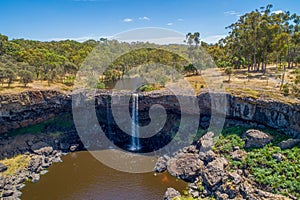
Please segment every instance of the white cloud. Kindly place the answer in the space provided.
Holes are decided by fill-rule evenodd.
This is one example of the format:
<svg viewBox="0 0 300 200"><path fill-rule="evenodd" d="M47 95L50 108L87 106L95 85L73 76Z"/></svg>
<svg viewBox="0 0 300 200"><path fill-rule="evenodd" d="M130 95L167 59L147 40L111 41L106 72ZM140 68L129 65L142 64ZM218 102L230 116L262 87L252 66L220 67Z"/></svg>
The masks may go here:
<svg viewBox="0 0 300 200"><path fill-rule="evenodd" d="M212 44L217 42L221 39L226 37L226 35L211 35L213 36L208 36L202 39L203 41L209 44L211 44L212 42Z"/></svg>
<svg viewBox="0 0 300 200"><path fill-rule="evenodd" d="M122 20L124 21L122 22L128 23L133 21L134 20L130 18L126 18Z"/></svg>
<svg viewBox="0 0 300 200"><path fill-rule="evenodd" d="M171 26L174 24L170 22L165 25Z"/></svg>
<svg viewBox="0 0 300 200"><path fill-rule="evenodd" d="M184 19L180 18L178 19L176 20L178 21L184 21Z"/></svg>
<svg viewBox="0 0 300 200"><path fill-rule="evenodd" d="M275 10L277 11L273 11L272 13L277 14L284 13L284 11L282 10Z"/></svg>
<svg viewBox="0 0 300 200"><path fill-rule="evenodd" d="M150 18L146 16L142 17L139 17L139 20L150 21Z"/></svg>
<svg viewBox="0 0 300 200"><path fill-rule="evenodd" d="M231 11L227 11L223 13L227 16L235 15L233 16L240 16L240 13L232 10Z"/></svg>

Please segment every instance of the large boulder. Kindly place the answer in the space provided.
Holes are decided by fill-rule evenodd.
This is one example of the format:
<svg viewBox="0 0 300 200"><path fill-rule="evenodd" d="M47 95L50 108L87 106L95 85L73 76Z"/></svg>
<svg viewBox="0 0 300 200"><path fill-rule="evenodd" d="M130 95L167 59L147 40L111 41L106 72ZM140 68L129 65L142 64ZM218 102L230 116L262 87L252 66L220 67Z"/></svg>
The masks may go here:
<svg viewBox="0 0 300 200"><path fill-rule="evenodd" d="M224 177L225 173L225 166L228 165L228 161L224 158L216 158L216 159L209 163L208 164L202 172L202 177L204 182L206 186L208 186L210 190L215 190L217 185L218 186L221 182L223 177Z"/></svg>
<svg viewBox="0 0 300 200"><path fill-rule="evenodd" d="M40 155L44 154L45 155L50 155L52 153L53 149L53 148L46 143L44 142L38 142L36 143L31 146L31 150L35 153Z"/></svg>
<svg viewBox="0 0 300 200"><path fill-rule="evenodd" d="M7 170L7 166L2 163L0 163L0 172L3 172Z"/></svg>
<svg viewBox="0 0 300 200"><path fill-rule="evenodd" d="M200 170L202 169L204 164L203 163L199 158L197 154L186 153L182 153L177 155L173 158L169 159L167 163L167 167L168 171L171 175L189 182L191 182L195 181L195 180L199 174Z"/></svg>
<svg viewBox="0 0 300 200"><path fill-rule="evenodd" d="M289 149L294 147L295 146L300 144L300 139L288 139L288 140L280 142L278 145L281 149Z"/></svg>
<svg viewBox="0 0 300 200"><path fill-rule="evenodd" d="M265 133L261 131L253 129L251 129L247 131L242 135L242 137L245 142L245 148L261 148L270 143L273 139L272 137Z"/></svg>
<svg viewBox="0 0 300 200"><path fill-rule="evenodd" d="M213 132L209 132L207 133L198 140L197 145L196 145L200 152L206 152L211 150L213 145L213 140L214 134Z"/></svg>
<svg viewBox="0 0 300 200"><path fill-rule="evenodd" d="M159 157L154 168L154 172L162 173L163 172L167 169L167 162L169 159L169 157L167 156L161 156L163 157Z"/></svg>
<svg viewBox="0 0 300 200"><path fill-rule="evenodd" d="M173 188L167 188L167 192L166 190L164 197L164 200L172 200L176 197L180 198L179 197L181 196L179 192Z"/></svg>

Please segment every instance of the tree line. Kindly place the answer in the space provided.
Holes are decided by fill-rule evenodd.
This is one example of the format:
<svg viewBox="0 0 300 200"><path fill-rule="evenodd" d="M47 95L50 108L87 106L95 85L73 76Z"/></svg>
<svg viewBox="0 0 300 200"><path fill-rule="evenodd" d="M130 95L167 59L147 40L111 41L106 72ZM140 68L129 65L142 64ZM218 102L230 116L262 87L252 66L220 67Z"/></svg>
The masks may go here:
<svg viewBox="0 0 300 200"><path fill-rule="evenodd" d="M7 84L9 87L14 81L19 81L25 85L35 80L39 80L48 81L48 85L54 82L61 82L71 86L75 79L75 75L82 65L86 67L86 70L95 71L101 62L106 61L105 65L106 70L101 77L95 77L93 81L102 87L108 82L124 78L134 67L149 63L157 63L172 66L181 73L185 75L194 75L201 74L201 70L211 67L217 66L225 69L225 73L229 74L229 81L233 70L246 69L250 72L258 72L267 73L267 64L275 64L281 72L281 88L284 88L284 80L286 69L293 68L299 68L300 58L300 17L287 11L283 12L272 12L272 6L271 4L240 16L236 22L228 26L229 34L215 44L208 44L200 40L200 32L186 34L185 45L175 44L162 46L153 44L136 42L130 43L119 42L115 40L109 40L105 38L99 38L99 40L89 40L82 43L70 40L45 42L31 40L17 39L9 40L7 36L0 34L0 79L1 85ZM108 59L117 53L129 52L112 61ZM295 84L299 84L300 80L300 70L295 70L296 77ZM100 54L95 49L102 50Z"/></svg>

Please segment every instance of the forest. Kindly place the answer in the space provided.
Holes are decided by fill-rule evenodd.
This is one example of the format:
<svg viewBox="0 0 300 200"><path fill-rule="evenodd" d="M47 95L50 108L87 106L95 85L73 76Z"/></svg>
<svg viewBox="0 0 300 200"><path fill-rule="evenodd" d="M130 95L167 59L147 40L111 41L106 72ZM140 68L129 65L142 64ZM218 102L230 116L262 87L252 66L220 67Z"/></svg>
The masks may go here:
<svg viewBox="0 0 300 200"><path fill-rule="evenodd" d="M97 40L88 40L82 43L70 40L45 42L21 39L10 39L6 36L0 34L0 88L9 88L13 84L17 82L25 87L30 83L37 81L45 81L48 85L60 83L70 86L74 84L76 74L82 65L90 67L86 69L94 69L99 60L107 59L100 56L85 60L87 57L93 55L93 51L100 48L108 57L117 52L129 52L116 59L107 66L102 76L94 77L93 84L98 88L105 88L108 82L121 79L135 67L148 63L158 63L168 66L172 66L182 74L186 76L200 75L202 70L216 66L225 74L229 76L229 83L231 75L242 73L249 79L256 73L262 78L268 77L268 66L275 66L275 78L280 80L279 90L285 95L293 95L299 98L300 68L300 17L296 14L292 14L288 11L282 12L272 12L272 5L267 5L239 17L237 21L227 27L228 35L214 44L208 44L201 40L199 32L186 34L185 45L176 44L166 45L168 49L173 49L177 54L164 50L160 45L139 43L127 43L101 38ZM168 77L162 77L158 81L161 87L170 81ZM201 54L200 59L194 60ZM197 56L193 52L198 52Z"/></svg>

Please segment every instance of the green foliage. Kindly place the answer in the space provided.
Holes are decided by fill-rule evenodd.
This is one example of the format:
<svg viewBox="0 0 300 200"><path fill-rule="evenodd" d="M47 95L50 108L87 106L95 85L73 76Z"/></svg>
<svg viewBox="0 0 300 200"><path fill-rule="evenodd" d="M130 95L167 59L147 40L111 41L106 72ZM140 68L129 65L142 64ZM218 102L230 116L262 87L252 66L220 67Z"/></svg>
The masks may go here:
<svg viewBox="0 0 300 200"><path fill-rule="evenodd" d="M105 84L101 82L98 82L97 85L97 89L105 89Z"/></svg>
<svg viewBox="0 0 300 200"><path fill-rule="evenodd" d="M280 193L286 195L291 194L299 198L300 196L300 172L299 168L300 164L300 147L295 147L292 149L282 150L278 147L272 146L266 146L261 149L256 149L249 152L243 164L244 166L250 169L250 173L254 180L263 186L268 186L271 188L271 192L276 193ZM280 153L285 157L282 161L278 162L271 156L275 153Z"/></svg>
<svg viewBox="0 0 300 200"><path fill-rule="evenodd" d="M193 75L197 74L197 68L193 66L195 65L192 64L188 64L190 65L184 66L184 73L189 75L192 74Z"/></svg>
<svg viewBox="0 0 300 200"><path fill-rule="evenodd" d="M74 85L74 82L76 77L72 75L68 75L70 76L66 76L63 82L65 85L70 86Z"/></svg>
<svg viewBox="0 0 300 200"><path fill-rule="evenodd" d="M214 149L222 154L227 155L229 155L230 152L232 152L233 148L239 146L237 147L243 148L245 144L245 143L238 135L234 134L230 134L225 136L221 134L217 140L214 145Z"/></svg>
<svg viewBox="0 0 300 200"><path fill-rule="evenodd" d="M250 128L246 127L234 126L234 127L225 128L219 138L215 142L213 150L223 154L224 156L228 158L230 163L229 166L233 169L239 168L249 170L250 178L257 182L261 188L269 188L271 192L286 195L291 194L299 198L300 190L300 146L285 150L281 150L279 147L275 146L280 142L289 138L281 132L272 129L264 128L263 131L273 136L274 139L272 143L262 148L248 149L245 159L242 161L236 161L232 160L230 153L235 146L239 146L241 150L244 149L244 142L241 138L242 133L243 133ZM276 153L279 153L283 155L283 159L279 162L274 159L272 155Z"/></svg>
<svg viewBox="0 0 300 200"><path fill-rule="evenodd" d="M225 72L228 76L228 80L230 83L231 75L233 72L233 68L231 67L226 67L225 70Z"/></svg>
<svg viewBox="0 0 300 200"><path fill-rule="evenodd" d="M158 87L154 87L156 86L152 84L144 84L146 85L141 86L138 90L142 92L148 92L153 91L159 89Z"/></svg>
<svg viewBox="0 0 300 200"><path fill-rule="evenodd" d="M282 88L282 89L284 96L288 96L290 91L289 88L288 84L284 84Z"/></svg>
<svg viewBox="0 0 300 200"><path fill-rule="evenodd" d="M27 85L27 84L33 82L33 73L31 71L27 70L20 70L18 73L18 74L20 78L20 82L24 84L25 88Z"/></svg>

